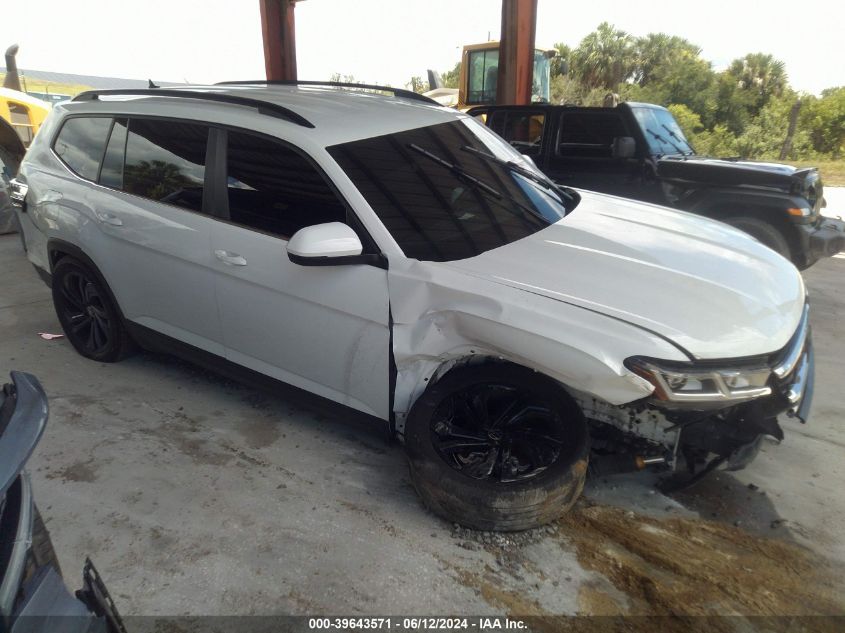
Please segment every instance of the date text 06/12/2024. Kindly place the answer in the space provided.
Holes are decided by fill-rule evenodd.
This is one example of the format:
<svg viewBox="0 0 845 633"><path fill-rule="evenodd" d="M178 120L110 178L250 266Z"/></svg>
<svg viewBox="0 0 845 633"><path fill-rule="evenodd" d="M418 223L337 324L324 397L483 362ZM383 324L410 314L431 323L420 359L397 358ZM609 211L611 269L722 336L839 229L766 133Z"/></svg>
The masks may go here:
<svg viewBox="0 0 845 633"><path fill-rule="evenodd" d="M458 617L342 617L336 618L325 617L321 618L308 618L308 628L312 630L338 630L342 631L390 629L401 630L467 630L484 631L507 630L527 630L527 625L521 620L504 617L478 617L474 618Z"/></svg>

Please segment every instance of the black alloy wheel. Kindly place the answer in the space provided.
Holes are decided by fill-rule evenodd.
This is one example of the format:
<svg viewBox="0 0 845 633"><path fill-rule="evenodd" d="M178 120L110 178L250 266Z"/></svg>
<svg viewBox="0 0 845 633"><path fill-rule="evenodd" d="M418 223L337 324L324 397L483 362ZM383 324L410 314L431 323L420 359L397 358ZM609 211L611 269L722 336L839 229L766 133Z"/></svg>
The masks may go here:
<svg viewBox="0 0 845 633"><path fill-rule="evenodd" d="M102 294L95 282L85 271L77 270L63 276L60 289L63 299L62 305L63 315L62 321L70 324L68 335L83 348L88 355L96 355L102 353L110 345L110 319L103 302Z"/></svg>
<svg viewBox="0 0 845 633"><path fill-rule="evenodd" d="M525 480L536 476L552 465L560 456L567 439L557 413L547 401L521 393L515 386L502 384L477 384L450 395L438 406L431 419L431 440L436 451L452 468L471 478L504 483Z"/></svg>
<svg viewBox="0 0 845 633"><path fill-rule="evenodd" d="M63 257L54 267L52 281L53 300L58 318L69 341L78 352L85 357L104 362L116 362L132 352L133 345L111 296L100 276L81 263L69 257Z"/></svg>
<svg viewBox="0 0 845 633"><path fill-rule="evenodd" d="M428 509L449 521L480 530L521 530L536 527L554 520L569 510L580 494L585 481L589 452L589 439L585 417L577 403L558 382L531 369L505 362L492 361L464 365L454 368L433 384L415 401L405 421L404 436L412 483Z"/></svg>

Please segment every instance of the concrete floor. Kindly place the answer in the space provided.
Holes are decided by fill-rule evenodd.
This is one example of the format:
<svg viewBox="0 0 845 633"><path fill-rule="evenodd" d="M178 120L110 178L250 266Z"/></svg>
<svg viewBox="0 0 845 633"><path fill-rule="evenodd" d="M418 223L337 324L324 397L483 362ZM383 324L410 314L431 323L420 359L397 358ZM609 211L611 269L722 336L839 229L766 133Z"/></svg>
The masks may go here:
<svg viewBox="0 0 845 633"><path fill-rule="evenodd" d="M499 551L425 512L411 486L401 447L385 443L384 428L317 399L288 393L270 394L239 385L167 357L141 354L116 365L96 364L77 355L66 340L42 341L37 332L60 332L48 292L25 259L17 235L0 236L0 371L25 370L37 374L50 397L51 415L46 433L30 464L36 497L49 527L69 585L74 588L85 556L94 558L123 614L303 614L502 613L503 601L471 579L483 573L497 590L525 596L539 612L565 614L579 611L579 588L602 580L580 565L577 553L549 528L496 541ZM812 421L806 427L788 419L784 444L767 443L757 461L740 474L718 473L695 489L670 499L654 491L650 475L617 476L588 483L587 498L654 516L700 516L739 525L752 533L798 541L838 564L845 561L845 429L842 422L845 405L845 295L842 291L845 256L821 262L805 274L813 303L812 321L817 351L817 392Z"/></svg>

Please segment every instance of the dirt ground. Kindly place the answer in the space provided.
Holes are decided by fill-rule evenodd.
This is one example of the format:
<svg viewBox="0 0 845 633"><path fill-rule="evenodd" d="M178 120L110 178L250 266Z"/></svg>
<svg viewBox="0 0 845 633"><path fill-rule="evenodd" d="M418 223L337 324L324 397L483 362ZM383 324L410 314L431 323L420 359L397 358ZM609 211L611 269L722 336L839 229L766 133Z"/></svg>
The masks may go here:
<svg viewBox="0 0 845 633"><path fill-rule="evenodd" d="M666 496L656 490L657 475L644 473L592 479L572 513L552 526L517 534L478 533L450 525L426 512L413 491L401 447L386 442L383 428L318 399L281 391L272 394L234 383L165 356L142 354L115 365L95 364L76 355L65 340L42 341L37 332L60 332L47 291L25 260L16 235L0 236L0 371L29 370L40 377L50 398L51 420L30 465L36 497L54 541L69 586L75 589L85 555L93 557L122 612L129 615L340 614L502 614L539 616L537 629L560 630L556 616L637 614L687 616L730 613L745 616L845 615L845 461L845 393L842 388L845 371L845 255L822 262L805 273L813 305L811 318L817 354L816 395L810 424L784 420L785 442L767 442L755 463L740 473L719 472L684 493ZM759 619L695 620L709 630L756 630ZM608 630L653 630L648 620L628 620L625 629L609 617ZM783 631L790 621L780 617L762 629ZM815 631L834 624L815 620ZM671 620L686 631L691 623Z"/></svg>
<svg viewBox="0 0 845 633"><path fill-rule="evenodd" d="M565 517L543 531L564 550L575 550L580 565L596 574L577 588L577 614L593 616L680 616L697 619L708 631L736 631L763 616L838 616L845 613L845 581L841 567L806 548L779 538L761 537L723 522L681 517L659 519L584 499ZM498 568L487 568L482 574L458 567L453 568L459 579L510 615L525 615L546 618L550 630L561 624L523 591L502 589L500 573L516 575L529 564L520 546L460 529L463 538L478 542L496 557ZM774 619L768 628L773 631L802 630L784 619ZM653 619L627 621L635 630L653 630ZM833 621L814 620L812 630L837 630ZM691 619L678 620L678 630L690 630ZM727 615L751 617L728 619L711 617Z"/></svg>

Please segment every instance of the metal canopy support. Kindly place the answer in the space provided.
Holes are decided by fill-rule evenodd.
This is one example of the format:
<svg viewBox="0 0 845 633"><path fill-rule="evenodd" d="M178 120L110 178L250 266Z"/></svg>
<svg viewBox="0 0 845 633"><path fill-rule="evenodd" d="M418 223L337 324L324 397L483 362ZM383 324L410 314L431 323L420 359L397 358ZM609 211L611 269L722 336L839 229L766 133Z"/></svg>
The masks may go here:
<svg viewBox="0 0 845 633"><path fill-rule="evenodd" d="M265 63L266 76L268 80L297 80L297 71L295 41L295 26L294 11L295 3L299 0L259 0Z"/></svg>
<svg viewBox="0 0 845 633"><path fill-rule="evenodd" d="M525 105L531 103L533 75L533 62L535 43L537 0L502 0L502 16L497 88L497 104L506 104Z"/></svg>

